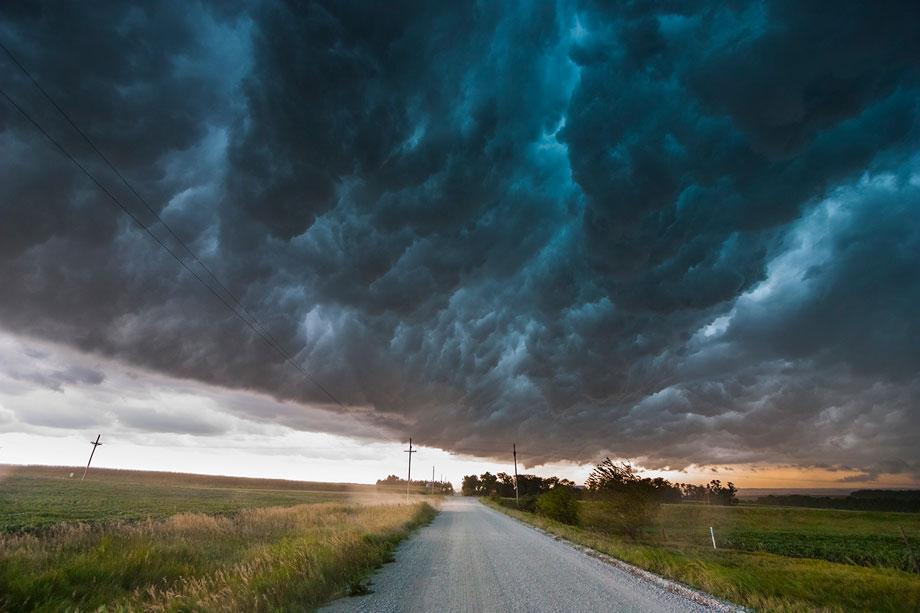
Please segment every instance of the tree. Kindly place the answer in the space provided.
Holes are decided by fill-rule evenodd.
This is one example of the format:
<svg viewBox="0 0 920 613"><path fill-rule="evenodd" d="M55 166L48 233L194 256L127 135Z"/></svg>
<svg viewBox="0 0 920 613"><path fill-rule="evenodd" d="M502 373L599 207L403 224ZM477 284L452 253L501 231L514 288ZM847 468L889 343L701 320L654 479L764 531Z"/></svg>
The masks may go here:
<svg viewBox="0 0 920 613"><path fill-rule="evenodd" d="M518 490L519 496L537 496L550 488L549 479L544 479L536 475L522 474L517 477Z"/></svg>
<svg viewBox="0 0 920 613"><path fill-rule="evenodd" d="M680 488L676 485L674 485L665 479L659 477L648 481L656 493L657 498L660 503L679 503L683 500Z"/></svg>
<svg viewBox="0 0 920 613"><path fill-rule="evenodd" d="M644 527L652 524L660 505L658 495L658 490L650 479L640 479L628 463L615 464L608 458L597 465L587 479L586 484L593 503L589 508L591 512L585 516L586 522L607 531L634 536Z"/></svg>
<svg viewBox="0 0 920 613"><path fill-rule="evenodd" d="M736 494L738 490L732 482L729 482L723 487L720 480L713 480L706 486L707 494L707 502L710 504L717 504L727 506L737 504Z"/></svg>
<svg viewBox="0 0 920 613"><path fill-rule="evenodd" d="M514 477L503 472L497 474L498 484L497 483L498 490L497 494L501 497L512 497L515 495L514 482Z"/></svg>
<svg viewBox="0 0 920 613"><path fill-rule="evenodd" d="M501 472L496 475L486 472L479 476L469 475L464 477L462 491L464 495L489 496L497 496L503 498L510 498L515 497L515 478L507 473ZM560 479L556 477L543 478L535 475L522 474L517 476L517 487L520 499L529 498L536 499L540 494L560 485L574 487L574 483L566 479Z"/></svg>
<svg viewBox="0 0 920 613"><path fill-rule="evenodd" d="M441 481L437 482L434 482L432 486L432 493L446 495L453 495L454 491L452 483L448 481L446 482Z"/></svg>
<svg viewBox="0 0 920 613"><path fill-rule="evenodd" d="M639 480L633 468L627 463L615 464L607 457L593 469L586 481L586 486L588 490L593 492L621 490L635 485Z"/></svg>
<svg viewBox="0 0 920 613"><path fill-rule="evenodd" d="M678 484L678 486L681 491L683 500L697 501L702 502L706 501L707 491L706 486L690 484Z"/></svg>
<svg viewBox="0 0 920 613"><path fill-rule="evenodd" d="M434 484L434 488L429 480L413 480L410 485L410 490L420 494L445 493L453 493L453 489L452 484L448 483ZM396 475L390 475L383 479L378 479L375 485L388 489L397 489L400 491L406 491L407 485L407 481Z"/></svg>
<svg viewBox="0 0 920 613"><path fill-rule="evenodd" d="M738 503L736 496L738 489L731 481L723 486L720 480L715 479L706 485L682 484L677 484L682 496L683 500L702 502L708 504L727 505L733 505Z"/></svg>
<svg viewBox="0 0 920 613"><path fill-rule="evenodd" d="M488 472L484 472L479 478L480 484L480 495L489 496L498 493L498 477Z"/></svg>
<svg viewBox="0 0 920 613"><path fill-rule="evenodd" d="M461 492L463 496L473 496L480 495L481 486L479 478L475 475L468 475L463 477Z"/></svg>

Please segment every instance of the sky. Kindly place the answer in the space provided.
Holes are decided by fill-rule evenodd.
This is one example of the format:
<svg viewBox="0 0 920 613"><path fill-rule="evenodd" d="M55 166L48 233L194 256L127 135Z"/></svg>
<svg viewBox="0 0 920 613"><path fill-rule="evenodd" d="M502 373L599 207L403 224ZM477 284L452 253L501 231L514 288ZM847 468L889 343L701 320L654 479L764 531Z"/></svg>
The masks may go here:
<svg viewBox="0 0 920 613"><path fill-rule="evenodd" d="M525 471L583 479L592 464L609 455L678 481L733 480L742 487L920 486L920 47L920 7L914 2L835 3L565 2L264 2L6 3L0 7L0 40L131 184L141 203L6 55L1 54L0 141L0 462L80 465L97 433L103 433L99 466L362 482L404 472L407 437L422 447L413 461L452 480L482 470L509 472L512 442ZM297 366L286 362L210 292L245 306ZM48 132L144 226L140 228L20 113L10 99ZM148 235L147 230L180 256L191 274ZM191 259L166 226L200 258Z"/></svg>

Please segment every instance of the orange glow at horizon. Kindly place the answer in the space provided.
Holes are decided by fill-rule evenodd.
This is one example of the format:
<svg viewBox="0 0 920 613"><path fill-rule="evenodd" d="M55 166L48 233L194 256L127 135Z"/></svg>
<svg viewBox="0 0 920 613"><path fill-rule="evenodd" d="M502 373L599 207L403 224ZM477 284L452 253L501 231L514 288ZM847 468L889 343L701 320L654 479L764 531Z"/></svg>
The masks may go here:
<svg viewBox="0 0 920 613"><path fill-rule="evenodd" d="M655 477L660 476L674 482L706 483L713 479L720 479L723 483L730 481L740 488L823 488L846 489L874 489L916 487L920 484L908 474L880 474L874 479L859 479L863 472L851 470L832 470L824 468L802 468L787 466L777 466L738 465L734 466L691 467L684 471L642 471L643 475Z"/></svg>
<svg viewBox="0 0 920 613"><path fill-rule="evenodd" d="M733 482L740 490L765 488L776 489L874 489L897 488L920 488L920 483L909 474L880 474L874 479L858 478L865 473L854 470L834 470L826 468L807 468L779 465L757 465L751 464L731 465L691 466L682 471L645 469L638 462L630 462L641 476L653 478L662 477L674 483L704 484L714 479L725 482ZM563 463L553 463L546 465L527 467L526 471L543 476L558 475L582 484L594 466Z"/></svg>

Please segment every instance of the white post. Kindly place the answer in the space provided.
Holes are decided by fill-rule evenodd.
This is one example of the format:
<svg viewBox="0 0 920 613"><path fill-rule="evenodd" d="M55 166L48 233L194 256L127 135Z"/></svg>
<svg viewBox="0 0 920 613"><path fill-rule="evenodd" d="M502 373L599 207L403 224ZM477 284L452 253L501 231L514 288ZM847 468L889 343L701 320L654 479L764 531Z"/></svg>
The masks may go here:
<svg viewBox="0 0 920 613"><path fill-rule="evenodd" d="M713 527L710 526L710 530L713 548L716 549L717 549L716 544L716 540L715 542Z"/></svg>

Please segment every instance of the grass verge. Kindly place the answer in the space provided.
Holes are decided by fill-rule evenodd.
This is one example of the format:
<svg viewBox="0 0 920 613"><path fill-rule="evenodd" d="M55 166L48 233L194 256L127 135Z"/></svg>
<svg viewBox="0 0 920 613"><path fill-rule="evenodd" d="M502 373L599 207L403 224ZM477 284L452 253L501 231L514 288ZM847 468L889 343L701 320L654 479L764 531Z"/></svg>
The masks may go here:
<svg viewBox="0 0 920 613"><path fill-rule="evenodd" d="M642 538L631 540L589 528L569 526L531 513L522 512L483 500L493 508L573 542L589 547L659 575L705 591L718 597L758 610L781 611L837 611L860 610L885 611L920 611L920 576L892 568L869 567L823 560L725 548L715 551L690 543L675 534L671 543L647 542ZM732 512L738 509L725 509L718 512Z"/></svg>
<svg viewBox="0 0 920 613"><path fill-rule="evenodd" d="M163 521L119 522L111 524L63 524L37 534L24 533L0 536L0 609L15 611L37 610L50 611L110 609L160 611L220 610L310 610L328 600L357 589L373 569L390 560L397 544L416 528L430 521L437 511L425 502L412 505L350 505L324 503L280 508L249 509L228 517L183 513Z"/></svg>

